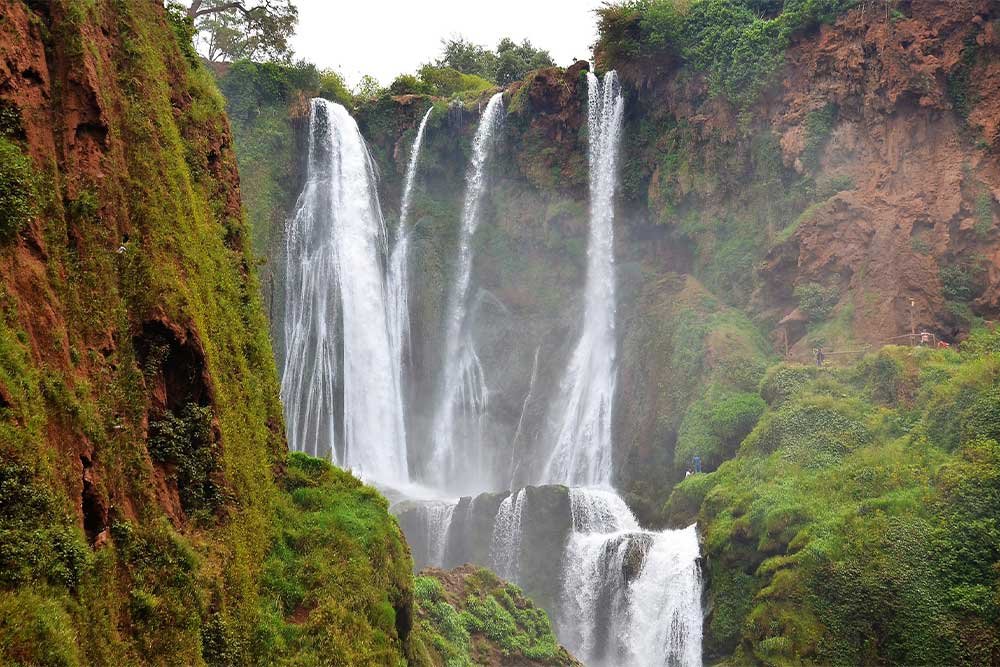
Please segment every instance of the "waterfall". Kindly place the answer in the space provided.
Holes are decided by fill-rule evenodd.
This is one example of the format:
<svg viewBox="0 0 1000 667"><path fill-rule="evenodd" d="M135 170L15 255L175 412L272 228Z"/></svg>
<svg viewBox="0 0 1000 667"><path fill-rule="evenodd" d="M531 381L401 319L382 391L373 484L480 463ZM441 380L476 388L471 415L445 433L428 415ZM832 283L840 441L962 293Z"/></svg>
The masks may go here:
<svg viewBox="0 0 1000 667"><path fill-rule="evenodd" d="M520 475L521 461L516 456L521 452L520 445L525 414L533 397L534 389L538 374L539 354L542 346L538 346L535 350L529 382L528 389L525 395L517 425L510 447L511 453L509 469L509 475L510 481L509 486L512 491Z"/></svg>
<svg viewBox="0 0 1000 667"><path fill-rule="evenodd" d="M483 463L486 445L482 436L488 402L488 391L481 363L474 348L466 317L472 262L472 239L478 225L481 204L486 187L486 168L492 154L496 135L502 123L504 112L501 92L492 97L483 113L473 141L472 161L468 173L461 223L457 263L448 303L445 324L445 344L441 385L432 425L432 450L426 475L439 489L480 490L485 472Z"/></svg>
<svg viewBox="0 0 1000 667"><path fill-rule="evenodd" d="M444 567L448 533L458 500L452 501L442 501L431 504L426 507L426 513L428 544L428 552L426 562L433 566Z"/></svg>
<svg viewBox="0 0 1000 667"><path fill-rule="evenodd" d="M287 229L286 272L285 360L280 391L286 410L290 448L326 457L367 477L392 482L406 482L408 478L400 370L388 323L386 283L382 267L386 250L385 228L375 188L374 164L355 122L343 106L319 98L312 100L307 180ZM336 445L338 406L341 406L341 446Z"/></svg>
<svg viewBox="0 0 1000 667"><path fill-rule="evenodd" d="M396 232L396 241L390 258L387 282L389 306L388 315L392 348L396 356L396 364L402 370L404 359L404 349L409 340L409 252L411 241L411 229L407 226L419 156L427 123L433 111L432 106L422 118L412 146L405 176L400 212L400 217Z"/></svg>
<svg viewBox="0 0 1000 667"><path fill-rule="evenodd" d="M590 216L583 324L580 338L560 384L560 400L554 405L558 411L553 421L555 445L543 472L543 481L594 486L610 484L611 478L611 429L612 407L615 384L615 287L613 245L614 196L616 188L620 140L624 114L624 100L615 71L606 73L603 84L593 74L588 73L588 100Z"/></svg>
<svg viewBox="0 0 1000 667"><path fill-rule="evenodd" d="M559 618L561 637L575 655L589 665L631 665L655 667L700 667L702 627L701 598L702 589L697 536L693 525L686 529L655 532L641 530L624 502L610 491L572 488L571 503L573 528L566 546Z"/></svg>
<svg viewBox="0 0 1000 667"><path fill-rule="evenodd" d="M526 489L521 489L506 497L502 502L495 518L490 551L490 558L494 571L501 577L511 581L517 581L519 577L519 562L521 546L522 526L522 519L526 497Z"/></svg>

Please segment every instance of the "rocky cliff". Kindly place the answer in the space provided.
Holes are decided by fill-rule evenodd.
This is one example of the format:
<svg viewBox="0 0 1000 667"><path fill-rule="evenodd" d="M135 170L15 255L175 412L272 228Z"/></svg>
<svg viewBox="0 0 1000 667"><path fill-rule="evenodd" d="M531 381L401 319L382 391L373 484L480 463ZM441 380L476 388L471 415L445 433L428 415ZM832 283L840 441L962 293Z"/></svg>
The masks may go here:
<svg viewBox="0 0 1000 667"><path fill-rule="evenodd" d="M239 179L223 100L190 45L191 34L184 18L156 2L2 0L0 7L0 660L5 664L271 664L283 660L395 664L405 661L413 612L410 553L381 496L346 474L306 457L287 458L276 375L241 206Z"/></svg>

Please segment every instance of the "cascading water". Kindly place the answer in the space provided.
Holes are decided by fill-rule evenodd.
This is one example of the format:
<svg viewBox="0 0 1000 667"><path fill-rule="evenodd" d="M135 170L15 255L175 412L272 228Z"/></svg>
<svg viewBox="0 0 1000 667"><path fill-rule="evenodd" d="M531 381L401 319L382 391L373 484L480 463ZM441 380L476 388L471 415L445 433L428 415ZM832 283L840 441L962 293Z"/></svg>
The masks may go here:
<svg viewBox="0 0 1000 667"><path fill-rule="evenodd" d="M412 146L405 177L400 212L400 217L396 232L396 240L390 258L387 282L388 288L388 306L389 328L392 347L396 355L396 363L401 370L404 362L404 351L409 339L409 253L411 241L411 229L407 226L420 152L427 123L433 111L432 106L425 114L422 119Z"/></svg>
<svg viewBox="0 0 1000 667"><path fill-rule="evenodd" d="M494 570L499 576L512 581L519 580L519 562L521 546L522 528L522 520L527 493L525 489L521 489L505 498L502 502L495 518L490 552L490 556Z"/></svg>
<svg viewBox="0 0 1000 667"><path fill-rule="evenodd" d="M521 412L510 447L511 452L509 469L510 489L513 490L520 476L521 460L517 455L522 452L520 448L525 414L533 397L535 385L538 373L540 346L535 349L528 389L522 404Z"/></svg>
<svg viewBox="0 0 1000 667"><path fill-rule="evenodd" d="M624 100L615 71L606 73L603 84L593 74L588 73L588 109L590 192L590 218L583 326L580 338L562 380L554 425L554 447L542 475L542 482L595 486L611 484L611 424L615 377L615 287L613 245L614 197L616 188L620 140L624 114Z"/></svg>
<svg viewBox="0 0 1000 667"><path fill-rule="evenodd" d="M315 98L311 105L308 177L287 230L286 269L285 361L282 374L282 396L286 410L290 445L294 450L327 457L365 477L396 483L408 481L407 458L399 365L388 323L386 286L382 266L386 248L385 229L375 188L373 163L355 121L342 105ZM337 408L342 403L342 446L337 447ZM337 386L342 389L342 401L338 401ZM342 336L337 340L338 321Z"/></svg>
<svg viewBox="0 0 1000 667"><path fill-rule="evenodd" d="M640 530L631 512L617 495L606 490L572 489L570 495L573 527L566 547L559 618L562 639L577 656L589 665L615 665L700 667L701 662L702 612L698 541L694 526L681 530L669 530L658 533Z"/></svg>
<svg viewBox="0 0 1000 667"><path fill-rule="evenodd" d="M538 349L509 455L489 451L483 431L489 393L471 333L477 310L470 293L473 237L478 226L488 166L504 112L501 95L494 96L484 110L475 136L462 213L457 262L446 312L442 378L431 428L432 447L424 472L434 494L404 501L426 539L413 553L433 565L486 559L505 579L530 581L534 572L522 572L522 563L540 563L539 526L570 524L569 533L548 595L560 603L554 614L563 640L586 664L699 667L701 663L701 586L696 529L656 532L642 530L624 502L611 489L611 415L615 385L615 296L612 219L624 102L613 71L601 82L589 75L590 183L590 225L583 321L580 336L549 414L551 453L540 479L545 482L570 484L569 517L556 501L527 502L528 489L516 490L505 498L440 499L440 492L478 492L520 477L516 449L538 370ZM409 214L421 146L430 111L422 119L409 158L395 245L388 260L385 228L374 186L374 166L354 121L341 106L321 100L312 101L308 177L287 233L285 347L282 387L292 448L328 457L373 480L410 493L401 377L408 329ZM534 490L542 499L559 497L557 490ZM483 512L499 503L489 535L491 525Z"/></svg>
<svg viewBox="0 0 1000 667"><path fill-rule="evenodd" d="M488 392L481 363L476 353L466 320L472 261L472 240L479 221L481 204L486 186L486 170L504 114L501 92L489 99L473 141L472 161L468 173L465 197L462 214L457 264L449 298L445 323L445 345L441 386L432 426L432 449L425 476L438 488L460 491L477 491L483 488L482 480L488 475L484 461L488 457L482 432L488 403Z"/></svg>
<svg viewBox="0 0 1000 667"><path fill-rule="evenodd" d="M440 501L429 504L426 508L428 544L427 564L442 568L444 564L448 533L458 500L451 501Z"/></svg>

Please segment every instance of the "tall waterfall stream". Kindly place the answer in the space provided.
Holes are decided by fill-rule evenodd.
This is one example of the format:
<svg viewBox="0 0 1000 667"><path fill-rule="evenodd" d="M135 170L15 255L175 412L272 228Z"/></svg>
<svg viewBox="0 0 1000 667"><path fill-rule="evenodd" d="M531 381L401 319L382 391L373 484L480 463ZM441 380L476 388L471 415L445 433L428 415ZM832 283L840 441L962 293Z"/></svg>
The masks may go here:
<svg viewBox="0 0 1000 667"><path fill-rule="evenodd" d="M490 169L503 133L503 93L494 95L482 111L472 144L452 274L442 322L442 359L426 436L416 437L408 422L404 370L410 338L409 318L413 228L411 218L423 144L434 108L424 114L409 152L399 216L391 248L376 189L376 171L358 126L343 106L320 99L312 100L306 181L286 230L284 349L281 386L291 447L347 467L397 500L393 511L405 509L418 519L405 524L416 562L451 567L475 551L501 576L526 587L539 585L530 565L537 562L537 512L550 511L567 533L560 552L540 554L560 567L548 606L562 642L587 665L701 666L702 588L696 527L656 532L644 530L612 487L612 415L616 381L615 278L613 220L625 102L615 71L602 80L588 73L589 227L583 305L576 342L547 412L547 457L527 475L519 474L525 411L535 392L539 350L536 346L530 381L509 451L497 452L483 429L489 406L489 384L475 346L474 241L490 191ZM497 491L515 478L570 486L567 505L558 511L540 506L544 486L513 489L496 502L491 496L456 498ZM492 529L475 532L475 516L488 501L495 508Z"/></svg>

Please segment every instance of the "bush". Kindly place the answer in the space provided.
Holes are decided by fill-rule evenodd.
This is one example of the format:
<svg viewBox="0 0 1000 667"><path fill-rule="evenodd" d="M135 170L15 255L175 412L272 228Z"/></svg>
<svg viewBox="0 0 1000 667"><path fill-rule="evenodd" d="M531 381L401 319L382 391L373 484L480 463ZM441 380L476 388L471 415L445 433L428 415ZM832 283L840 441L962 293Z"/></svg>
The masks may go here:
<svg viewBox="0 0 1000 667"><path fill-rule="evenodd" d="M20 147L8 139L0 137L0 244L13 240L37 213L36 196L36 176L30 158L24 154Z"/></svg>
<svg viewBox="0 0 1000 667"><path fill-rule="evenodd" d="M405 74L401 74L389 85L389 93L393 95L422 94L432 94L434 89L432 85L424 81L413 75Z"/></svg>
<svg viewBox="0 0 1000 667"><path fill-rule="evenodd" d="M768 369L761 381L759 392L766 403L773 408L779 407L785 402L801 391L804 387L816 377L817 373L816 368L812 366L779 364Z"/></svg>
<svg viewBox="0 0 1000 667"><path fill-rule="evenodd" d="M942 294L948 301L963 302L970 302L976 295L977 289L975 276L977 272L965 265L951 265L940 268L939 276L942 287Z"/></svg>
<svg viewBox="0 0 1000 667"><path fill-rule="evenodd" d="M839 299L839 293L836 287L826 287L814 282L795 287L794 293L799 303L799 307L811 323L815 323L827 319L832 312Z"/></svg>
<svg viewBox="0 0 1000 667"><path fill-rule="evenodd" d="M215 479L220 469L212 431L212 408L189 403L182 407L178 415L168 410L161 417L150 422L148 448L153 461L174 466L178 489L183 509L189 513L199 510L213 511L222 500L222 491L218 486Z"/></svg>
<svg viewBox="0 0 1000 667"><path fill-rule="evenodd" d="M420 80L431 90L434 95L442 97L447 97L464 92L480 92L493 88L493 84L489 81L476 75L463 73L450 67L437 67L430 65L424 65L419 72Z"/></svg>

